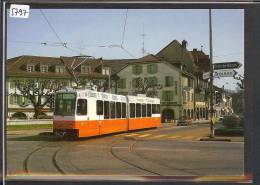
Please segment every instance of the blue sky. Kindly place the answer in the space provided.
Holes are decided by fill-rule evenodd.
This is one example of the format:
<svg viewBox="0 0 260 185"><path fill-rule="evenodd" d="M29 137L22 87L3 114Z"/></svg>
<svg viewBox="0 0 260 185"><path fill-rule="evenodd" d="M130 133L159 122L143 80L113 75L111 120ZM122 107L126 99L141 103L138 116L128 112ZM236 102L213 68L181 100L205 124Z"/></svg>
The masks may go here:
<svg viewBox="0 0 260 185"><path fill-rule="evenodd" d="M51 29L39 10L31 10L29 19L20 19L7 17L7 29L8 43L7 54L8 58L23 55L56 56L54 57L79 55L79 53L107 59L142 57L142 39L143 27L145 32L144 42L146 52L153 54L158 52L174 39L180 42L184 39L188 41L188 49L199 48L202 46L205 53L209 54L208 15L208 10L192 9L146 10L142 10L128 9L124 41L123 47L132 55L117 47L102 47L100 46L120 45L122 41L122 36L124 27L126 11L125 9L96 9L66 10L42 10L62 41L67 43L74 51L69 50L61 46L59 40ZM212 10L213 36L213 63L221 62L238 61L244 64L244 11L236 9L230 10L224 9L220 10ZM215 79L215 82L218 86L225 85L226 88L235 89L235 81L230 78ZM243 75L243 67L238 70ZM42 45L39 43L47 43L47 45Z"/></svg>

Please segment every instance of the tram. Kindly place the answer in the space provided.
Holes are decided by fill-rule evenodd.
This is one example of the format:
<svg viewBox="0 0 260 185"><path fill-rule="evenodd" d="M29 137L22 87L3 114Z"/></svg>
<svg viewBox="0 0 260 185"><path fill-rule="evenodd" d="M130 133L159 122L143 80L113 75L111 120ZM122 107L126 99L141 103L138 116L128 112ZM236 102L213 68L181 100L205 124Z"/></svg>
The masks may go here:
<svg viewBox="0 0 260 185"><path fill-rule="evenodd" d="M55 95L53 125L53 130L54 134L66 136L72 136L77 138L94 136L135 130L147 128L159 127L161 122L160 113L160 100L157 98L153 98L145 97L140 95L136 96L126 96L113 94L85 89L66 89L58 91Z"/></svg>

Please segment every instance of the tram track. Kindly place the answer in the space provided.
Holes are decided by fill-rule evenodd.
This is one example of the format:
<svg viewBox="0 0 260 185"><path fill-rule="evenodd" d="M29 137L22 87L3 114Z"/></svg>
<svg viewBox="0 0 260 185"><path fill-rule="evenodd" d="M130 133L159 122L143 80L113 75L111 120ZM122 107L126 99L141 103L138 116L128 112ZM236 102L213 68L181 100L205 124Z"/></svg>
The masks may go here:
<svg viewBox="0 0 260 185"><path fill-rule="evenodd" d="M35 155L42 155L44 154L39 154L40 151L49 147L53 147L54 146L46 145L48 146L44 146L38 147L29 153L26 157L23 162L23 171L26 175L30 175L31 174L29 168L30 168L30 164L29 164L32 159ZM58 146L54 153L51 155L51 159L48 161L51 161L52 165L56 171L60 174L65 175L66 173L60 166L58 163L57 158L58 153L63 149L65 148L61 146ZM37 161L37 163L41 162L42 161Z"/></svg>
<svg viewBox="0 0 260 185"><path fill-rule="evenodd" d="M116 153L114 149L112 148L115 148L117 144L120 144L124 142L122 141L120 142L116 142L112 143L109 150L112 156L118 160L129 165L130 166L131 166L139 170L141 170L145 172L147 172L153 175L161 176L161 174L146 168L139 165L128 160ZM132 153L133 148L134 144L138 142L137 140L133 142L128 145L128 149L129 153Z"/></svg>
<svg viewBox="0 0 260 185"><path fill-rule="evenodd" d="M169 170L175 170L182 171L188 174L189 175L201 175L201 174L193 172L190 172L190 170L181 168L173 167L162 162L156 161L158 160L151 159L137 152L136 153L135 146L138 143L136 142L132 144L131 148L131 152L132 152L139 157L143 159L148 161L152 161L152 162L161 166L163 166L167 168L169 168Z"/></svg>

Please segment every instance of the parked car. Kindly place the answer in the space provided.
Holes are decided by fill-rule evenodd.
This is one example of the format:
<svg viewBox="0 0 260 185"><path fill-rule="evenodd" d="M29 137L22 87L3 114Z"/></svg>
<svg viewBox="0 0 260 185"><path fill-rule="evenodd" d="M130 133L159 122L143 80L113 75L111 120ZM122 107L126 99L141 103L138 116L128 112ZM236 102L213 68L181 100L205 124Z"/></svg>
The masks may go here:
<svg viewBox="0 0 260 185"><path fill-rule="evenodd" d="M177 122L177 126L187 126L192 124L192 119L188 117L184 116L182 116Z"/></svg>

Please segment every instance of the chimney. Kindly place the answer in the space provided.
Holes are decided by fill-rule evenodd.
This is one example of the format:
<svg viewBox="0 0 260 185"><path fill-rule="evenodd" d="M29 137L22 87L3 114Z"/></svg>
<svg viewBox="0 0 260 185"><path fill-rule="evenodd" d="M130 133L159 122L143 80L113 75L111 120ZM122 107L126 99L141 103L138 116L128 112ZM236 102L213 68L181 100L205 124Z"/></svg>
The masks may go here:
<svg viewBox="0 0 260 185"><path fill-rule="evenodd" d="M185 40L183 40L182 43L182 47L186 49L187 45L187 41Z"/></svg>

